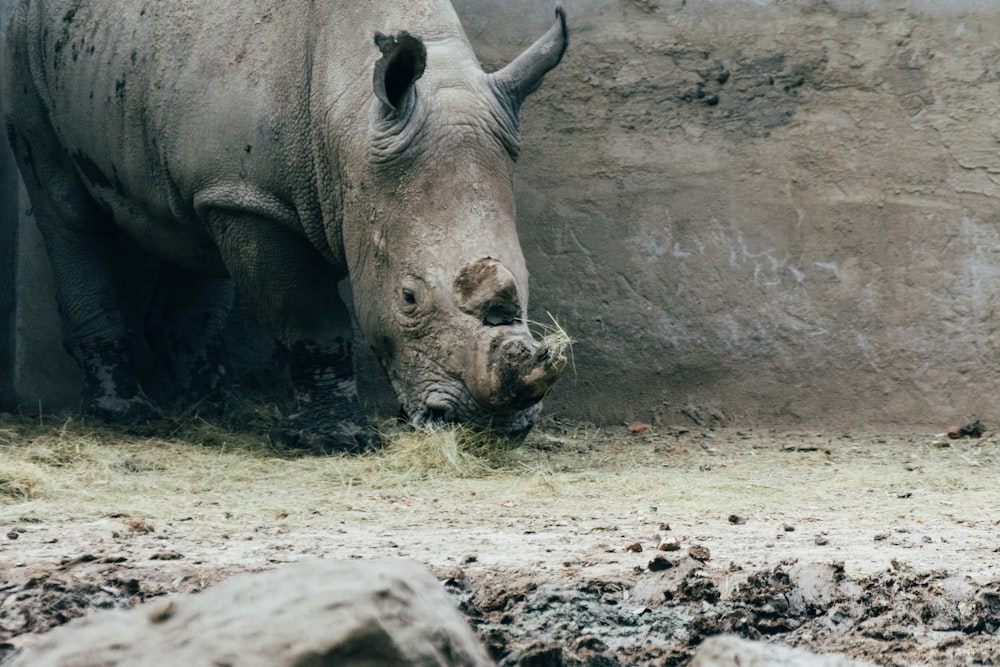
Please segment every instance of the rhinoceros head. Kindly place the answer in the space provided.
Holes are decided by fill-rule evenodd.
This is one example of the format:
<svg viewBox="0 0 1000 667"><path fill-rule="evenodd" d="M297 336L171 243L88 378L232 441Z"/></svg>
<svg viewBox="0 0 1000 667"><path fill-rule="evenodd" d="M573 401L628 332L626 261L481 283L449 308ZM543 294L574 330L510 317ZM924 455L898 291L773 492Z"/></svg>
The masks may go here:
<svg viewBox="0 0 1000 667"><path fill-rule="evenodd" d="M528 274L516 231L512 168L518 152L520 105L561 58L567 43L565 16L559 8L556 25L508 66L489 75L482 71L466 45L439 39L426 43L412 34L376 35L376 44L382 53L374 68L366 173L355 196L369 209L355 212L352 230L345 217L344 237L359 325L387 372L403 408L412 422L458 421L517 435L527 433L538 417L540 401L567 365L562 352L534 339L527 326Z"/></svg>

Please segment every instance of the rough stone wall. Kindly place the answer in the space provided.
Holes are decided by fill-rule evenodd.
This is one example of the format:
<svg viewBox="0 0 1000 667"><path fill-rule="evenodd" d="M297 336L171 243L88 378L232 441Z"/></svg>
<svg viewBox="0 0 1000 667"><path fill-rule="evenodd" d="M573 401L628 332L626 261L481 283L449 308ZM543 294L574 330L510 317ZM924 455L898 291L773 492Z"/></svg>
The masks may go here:
<svg viewBox="0 0 1000 667"><path fill-rule="evenodd" d="M572 39L566 59L524 107L523 148L517 179L520 233L531 273L532 318L543 322L553 313L575 339L575 373L570 371L547 400L547 413L613 424L632 419L849 427L937 426L975 414L987 421L1000 411L997 304L1000 286L1000 6L990 0L880 2L873 0L567 0ZM551 3L537 0L456 0L456 6L485 65L503 64L551 24ZM50 381L19 374L18 401L31 408L39 398L56 407L66 404L66 372L45 271L36 267L31 280L18 286L42 328L19 316L21 343L30 335ZM385 400L385 383L369 357L361 360L367 387ZM39 251L29 232L21 231L20 265L31 266ZM8 229L5 187L0 228ZM0 326L4 321L4 284L0 282ZM0 333L0 373L5 353Z"/></svg>

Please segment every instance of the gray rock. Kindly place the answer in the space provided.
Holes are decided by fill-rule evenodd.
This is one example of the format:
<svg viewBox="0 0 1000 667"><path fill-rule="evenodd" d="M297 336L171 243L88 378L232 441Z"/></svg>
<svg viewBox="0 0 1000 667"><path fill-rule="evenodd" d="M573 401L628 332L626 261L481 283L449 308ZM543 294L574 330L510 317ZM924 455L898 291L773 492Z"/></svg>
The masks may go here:
<svg viewBox="0 0 1000 667"><path fill-rule="evenodd" d="M852 660L840 654L818 655L799 649L752 641L729 635L718 635L706 639L699 647L689 667L869 667L870 663Z"/></svg>
<svg viewBox="0 0 1000 667"><path fill-rule="evenodd" d="M133 609L99 612L52 631L12 663L11 667L77 667L230 666L234 667L413 666L484 666L494 664L437 579L419 564L402 560L346 561L315 560L263 573L236 576L203 592L149 602Z"/></svg>

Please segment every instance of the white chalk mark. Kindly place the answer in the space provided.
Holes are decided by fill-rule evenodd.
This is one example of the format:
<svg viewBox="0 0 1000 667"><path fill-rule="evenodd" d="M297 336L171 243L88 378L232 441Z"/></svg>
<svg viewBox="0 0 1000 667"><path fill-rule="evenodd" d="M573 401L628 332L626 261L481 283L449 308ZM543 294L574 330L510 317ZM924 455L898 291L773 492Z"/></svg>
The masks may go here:
<svg viewBox="0 0 1000 667"><path fill-rule="evenodd" d="M829 271L833 274L835 278L840 279L841 275L837 263L833 262L814 262L814 265L825 270Z"/></svg>

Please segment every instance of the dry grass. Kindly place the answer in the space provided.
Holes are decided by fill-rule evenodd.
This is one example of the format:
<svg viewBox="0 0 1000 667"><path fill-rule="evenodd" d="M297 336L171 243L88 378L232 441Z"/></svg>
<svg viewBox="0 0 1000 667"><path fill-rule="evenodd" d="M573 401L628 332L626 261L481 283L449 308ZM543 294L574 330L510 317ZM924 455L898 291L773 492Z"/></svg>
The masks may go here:
<svg viewBox="0 0 1000 667"><path fill-rule="evenodd" d="M497 488L497 493L557 495L560 487L575 487L579 480L567 478L558 470L569 467L552 448L516 445L504 439L459 427L426 427L415 431L384 424L384 449L364 456L319 457L273 449L265 435L267 416L253 415L237 418L226 427L195 418L164 420L143 434L72 418L36 420L12 418L0 423L0 520L103 516L113 514L156 516L183 510L197 515L196 508L213 503L230 505L235 501L248 514L261 515L303 505L321 506L336 502L356 505L364 494L432 495L437 488L472 493L477 489ZM551 324L531 323L533 330L555 353L572 353L572 339L550 313ZM585 432L574 439L574 447L592 448Z"/></svg>
<svg viewBox="0 0 1000 667"><path fill-rule="evenodd" d="M45 471L39 466L15 461L0 467L0 502L9 499L15 501L23 501L30 500L36 496L40 488L44 483Z"/></svg>
<svg viewBox="0 0 1000 667"><path fill-rule="evenodd" d="M474 484L488 477L531 474L531 453L506 440L460 427L430 426L417 430L386 427L384 449L361 456L316 457L272 448L265 437L253 432L228 430L201 420L161 424L163 436L146 436L69 419L59 424L22 421L0 430L0 520L18 517L47 518L54 516L99 516L111 513L153 517L182 507L234 501L247 512L264 514L297 504L319 505L354 494L361 488L374 492L450 482Z"/></svg>
<svg viewBox="0 0 1000 667"><path fill-rule="evenodd" d="M382 451L357 459L358 469L355 474L377 484L402 484L434 477L470 478L487 476L512 469L517 463L516 445L503 438L459 426L426 425L418 429L386 434L387 445ZM347 467L352 467L348 459Z"/></svg>
<svg viewBox="0 0 1000 667"><path fill-rule="evenodd" d="M569 355L571 366L575 370L575 362L572 347L575 341L559 323L556 317L547 311L550 322L548 323L529 320L528 324L533 334L539 338L542 346L549 349L556 356L564 354Z"/></svg>
<svg viewBox="0 0 1000 667"><path fill-rule="evenodd" d="M150 518L186 516L206 522L263 522L294 513L299 524L309 524L311 514L331 516L347 509L374 513L388 501L434 500L441 511L462 512L470 496L493 508L513 498L526 511L572 515L638 511L703 512L712 507L723 517L731 513L832 509L869 498L873 514L908 511L919 498L921 507L947 513L952 507L985 508L1000 502L1000 492L991 481L1000 470L999 439L939 443L931 436L912 438L743 435L731 430L709 439L698 433L649 432L632 436L624 428L539 430L522 446L460 428L406 429L386 426L384 450L363 456L320 457L273 450L264 436L251 430L232 431L197 420L166 425L153 437L68 419L57 423L0 422L0 521L88 519L117 514Z"/></svg>

